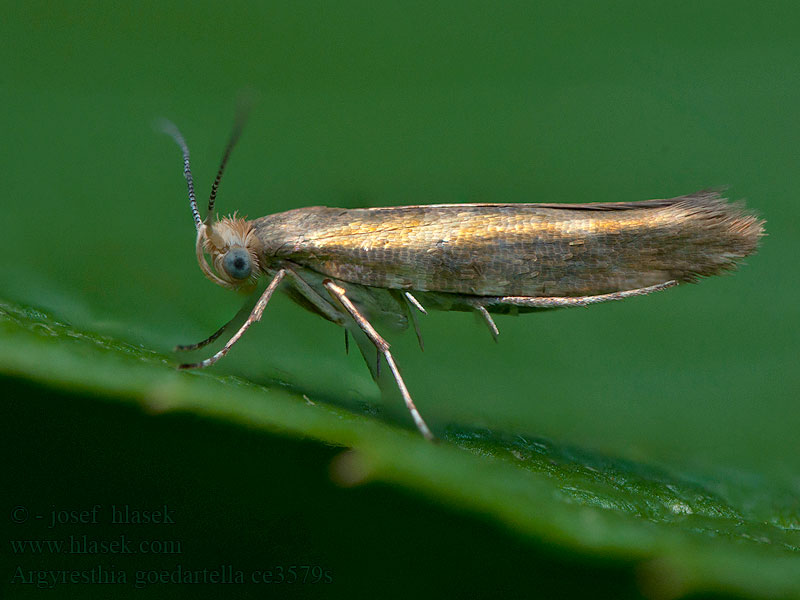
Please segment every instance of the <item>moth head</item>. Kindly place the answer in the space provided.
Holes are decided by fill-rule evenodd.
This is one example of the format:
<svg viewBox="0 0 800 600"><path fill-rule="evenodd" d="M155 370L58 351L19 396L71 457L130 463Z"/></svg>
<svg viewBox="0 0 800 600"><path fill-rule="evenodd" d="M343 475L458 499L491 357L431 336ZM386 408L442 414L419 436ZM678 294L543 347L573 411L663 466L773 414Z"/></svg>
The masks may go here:
<svg viewBox="0 0 800 600"><path fill-rule="evenodd" d="M260 273L259 261L260 245L251 223L235 214L219 220L210 225L203 223L197 232L196 251L197 259L203 273L212 281L229 289L251 289L255 284ZM206 260L205 253L210 257L211 266Z"/></svg>
<svg viewBox="0 0 800 600"><path fill-rule="evenodd" d="M224 152L222 160L212 187L205 219L200 216L195 195L193 179L190 166L190 155L188 146L178 128L166 119L160 123L160 128L174 139L183 152L184 173L187 183L190 206L197 232L196 243L196 255L202 271L212 281L229 289L252 289L260 273L259 263L260 245L251 224L244 219L234 215L212 222L215 201L219 185L230 154L241 134L246 119L247 105L240 105L233 131ZM209 255L211 266L206 260L205 254Z"/></svg>

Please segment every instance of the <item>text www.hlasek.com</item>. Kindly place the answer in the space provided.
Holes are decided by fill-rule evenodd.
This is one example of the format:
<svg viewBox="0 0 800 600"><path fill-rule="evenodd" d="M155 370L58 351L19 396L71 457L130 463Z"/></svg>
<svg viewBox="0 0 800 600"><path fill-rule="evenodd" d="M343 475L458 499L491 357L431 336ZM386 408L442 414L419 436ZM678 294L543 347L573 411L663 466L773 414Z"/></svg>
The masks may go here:
<svg viewBox="0 0 800 600"><path fill-rule="evenodd" d="M72 554L76 555L117 554L127 555L140 554L167 555L183 554L182 546L180 540L157 540L151 539L133 540L122 534L112 538L96 538L86 535L70 535L60 539L40 539L14 540L10 541L12 553L17 555L24 554L34 555L39 554Z"/></svg>

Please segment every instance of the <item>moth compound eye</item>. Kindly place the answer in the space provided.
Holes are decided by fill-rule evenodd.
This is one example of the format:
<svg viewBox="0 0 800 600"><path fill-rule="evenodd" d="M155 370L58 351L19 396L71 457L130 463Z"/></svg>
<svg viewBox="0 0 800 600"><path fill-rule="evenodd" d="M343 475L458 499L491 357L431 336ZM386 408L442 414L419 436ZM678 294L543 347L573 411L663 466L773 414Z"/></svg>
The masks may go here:
<svg viewBox="0 0 800 600"><path fill-rule="evenodd" d="M251 259L248 251L243 248L231 248L225 255L223 262L224 269L232 278L240 280L246 279L251 275L252 269Z"/></svg>

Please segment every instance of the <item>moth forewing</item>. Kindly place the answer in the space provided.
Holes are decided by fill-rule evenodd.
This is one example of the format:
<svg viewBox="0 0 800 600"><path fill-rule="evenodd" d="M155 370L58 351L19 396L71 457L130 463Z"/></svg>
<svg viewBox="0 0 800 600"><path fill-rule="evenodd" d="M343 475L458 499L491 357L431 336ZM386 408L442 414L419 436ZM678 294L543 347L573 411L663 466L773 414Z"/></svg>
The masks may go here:
<svg viewBox="0 0 800 600"><path fill-rule="evenodd" d="M298 209L254 220L254 228L264 247L273 257L287 259L333 278L372 287L486 297L569 297L592 296L651 287L671 280L685 282L733 268L738 260L754 252L763 224L739 205L729 203L716 192L702 192L672 199L625 203L567 204L493 204L410 206L366 209L315 207Z"/></svg>
<svg viewBox="0 0 800 600"><path fill-rule="evenodd" d="M741 203L730 203L713 190L670 199L612 203L574 204L461 204L350 209L317 206L296 209L247 221L234 215L211 222L215 196L227 161L244 123L240 115L213 185L206 219L200 218L194 193L188 147L174 124L162 127L181 146L192 213L197 231L196 254L202 271L211 281L230 289L248 289L263 274L271 280L243 324L219 352L202 362L180 365L184 368L206 367L219 360L262 315L270 298L280 285L300 305L353 332L374 378L380 381L382 361L387 366L419 431L429 440L434 437L413 402L388 344L375 326L403 330L411 319L422 346L415 310L462 310L478 312L496 339L499 331L490 313L519 312L592 304L643 295L734 268L739 260L755 252L764 222L746 211ZM182 350L196 349L214 341L230 323L202 342L178 347Z"/></svg>

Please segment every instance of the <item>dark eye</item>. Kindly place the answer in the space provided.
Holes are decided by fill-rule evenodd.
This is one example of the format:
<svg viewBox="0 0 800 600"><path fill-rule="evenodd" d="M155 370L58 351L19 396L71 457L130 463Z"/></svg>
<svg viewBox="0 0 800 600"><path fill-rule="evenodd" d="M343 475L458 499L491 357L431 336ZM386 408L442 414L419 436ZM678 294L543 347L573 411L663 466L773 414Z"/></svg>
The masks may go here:
<svg viewBox="0 0 800 600"><path fill-rule="evenodd" d="M232 277L240 280L248 278L251 274L252 269L250 256L247 250L243 248L232 248L226 254L223 262L225 271Z"/></svg>

